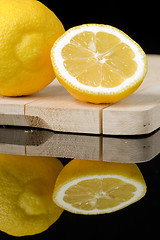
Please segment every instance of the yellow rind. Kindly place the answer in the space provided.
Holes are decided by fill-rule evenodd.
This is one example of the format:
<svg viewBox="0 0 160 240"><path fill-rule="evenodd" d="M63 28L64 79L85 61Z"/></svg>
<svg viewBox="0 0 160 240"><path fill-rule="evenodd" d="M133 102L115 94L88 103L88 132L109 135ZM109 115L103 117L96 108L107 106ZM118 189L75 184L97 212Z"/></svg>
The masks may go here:
<svg viewBox="0 0 160 240"><path fill-rule="evenodd" d="M63 211L63 209L59 208L52 200L52 194L55 182L57 177L59 173L63 167L62 163L58 159L51 157L43 157L39 156L35 157L31 156L25 156L4 154L0 154L0 178L1 182L0 189L0 230L10 235L17 236L34 235L42 232L49 228L55 221L59 218Z"/></svg>
<svg viewBox="0 0 160 240"><path fill-rule="evenodd" d="M61 79L57 73L56 75L58 80L65 89L75 98L81 101L93 103L97 104L106 103L114 103L127 97L137 90L142 83L144 78L140 81L136 83L136 84L125 91L125 90L115 95L116 94L109 94L111 95L103 94L94 94L88 91L84 92L84 91L78 88L74 88L70 83L66 83L66 81L62 76ZM55 71L56 74L56 69L54 69Z"/></svg>
<svg viewBox="0 0 160 240"><path fill-rule="evenodd" d="M41 90L54 80L55 76L50 57L50 52L54 42L59 37L65 32L63 25L56 15L52 11L39 1L27 0L7 0L3 1L0 1L0 41L0 53L1 51L0 60L0 94L6 96L16 96L29 95L37 92Z"/></svg>

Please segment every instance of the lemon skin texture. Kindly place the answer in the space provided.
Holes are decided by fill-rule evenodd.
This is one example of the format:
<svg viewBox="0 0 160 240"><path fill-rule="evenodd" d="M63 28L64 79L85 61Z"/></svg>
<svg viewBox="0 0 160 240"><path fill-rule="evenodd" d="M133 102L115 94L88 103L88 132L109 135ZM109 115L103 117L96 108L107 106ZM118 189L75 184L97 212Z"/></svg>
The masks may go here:
<svg viewBox="0 0 160 240"><path fill-rule="evenodd" d="M0 154L0 219L0 230L10 235L17 236L33 235L44 231L50 227L54 222L58 220L63 211L62 209L55 204L52 200L52 195L56 179L63 167L62 163L58 159L49 157L36 157Z"/></svg>
<svg viewBox="0 0 160 240"><path fill-rule="evenodd" d="M29 95L39 91L48 85L55 77L50 57L50 51L52 46L56 39L64 33L64 27L60 21L53 12L40 2L32 0L10 0L2 1L0 0L0 70L0 94L6 96L14 96Z"/></svg>

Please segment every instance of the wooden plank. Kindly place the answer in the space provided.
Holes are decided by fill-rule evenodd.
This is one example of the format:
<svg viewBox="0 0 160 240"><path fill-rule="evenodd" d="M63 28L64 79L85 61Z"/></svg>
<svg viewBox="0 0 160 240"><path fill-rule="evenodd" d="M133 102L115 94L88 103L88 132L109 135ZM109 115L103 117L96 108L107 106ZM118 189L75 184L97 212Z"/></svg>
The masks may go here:
<svg viewBox="0 0 160 240"><path fill-rule="evenodd" d="M24 114L25 116L24 108L25 110L25 105L39 98L36 94L35 95L18 97L8 97L0 96L0 125L5 125L24 126L28 126Z"/></svg>
<svg viewBox="0 0 160 240"><path fill-rule="evenodd" d="M103 108L109 106L108 104L101 104L97 105L83 102L79 101L74 98L59 84L57 80L54 81L48 88L42 98L38 100L28 104L26 104L25 109L25 117L28 125L33 127L37 127L54 130L56 131L69 132L87 133L100 134L102 129L101 126L102 121L101 117L101 113ZM47 90L51 93L49 95Z"/></svg>
<svg viewBox="0 0 160 240"><path fill-rule="evenodd" d="M53 131L49 131L41 129L26 129L8 128L4 128L0 127L0 153L12 154L32 156L48 156L53 157L76 158L97 160L101 160L101 137L98 135L88 135L72 134L54 133Z"/></svg>
<svg viewBox="0 0 160 240"><path fill-rule="evenodd" d="M52 135L46 141L41 144L36 146L28 145L26 147L26 155L31 156L36 156L34 155L42 156L46 155L44 156L71 158L88 159L97 160L101 160L101 138L98 134L97 136L93 135L69 134L57 133L53 133L52 131Z"/></svg>
<svg viewBox="0 0 160 240"><path fill-rule="evenodd" d="M75 99L62 87L56 79L52 83L41 91L37 93L30 96L18 97L0 97L0 125L11 125L26 126L42 128L49 129L57 131L87 133L100 134L102 129L101 124L102 124L101 113L103 108L109 106L108 104L102 104L98 105L87 103L82 102Z"/></svg>
<svg viewBox="0 0 160 240"><path fill-rule="evenodd" d="M35 94L29 96L13 97L5 97L0 95L0 125L7 125L26 126L30 126L26 120L25 115L25 106L30 103L46 96L51 94L52 88L49 87L51 86L47 86L46 88Z"/></svg>
<svg viewBox="0 0 160 240"><path fill-rule="evenodd" d="M0 153L33 156L47 156L51 157L72 158L84 159L93 160L101 160L109 162L127 162L136 163L145 162L150 160L160 153L160 130L151 135L137 138L115 137L109 137L100 135L91 135L71 134L55 133L52 131L32 129L6 128L0 128Z"/></svg>
<svg viewBox="0 0 160 240"><path fill-rule="evenodd" d="M139 89L134 93L128 97L116 103L111 105L110 107L103 110L103 134L120 135L127 135L146 134L151 132L160 127L160 55L148 55L149 70L146 77L143 82Z"/></svg>
<svg viewBox="0 0 160 240"><path fill-rule="evenodd" d="M159 130L150 135L143 135L143 137L135 138L131 137L133 138L125 137L126 138L120 137L122 138L114 137L106 137L104 136L102 140L103 141L102 146L102 151L103 161L112 162L118 162L125 163L123 162L130 163L136 163L145 162L151 160L160 153L160 130Z"/></svg>

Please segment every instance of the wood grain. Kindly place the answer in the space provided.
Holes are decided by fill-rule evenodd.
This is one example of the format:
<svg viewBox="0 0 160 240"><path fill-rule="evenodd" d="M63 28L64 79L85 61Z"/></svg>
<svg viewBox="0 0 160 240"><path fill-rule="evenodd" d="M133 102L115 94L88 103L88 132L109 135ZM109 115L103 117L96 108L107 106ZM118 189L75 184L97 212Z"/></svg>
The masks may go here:
<svg viewBox="0 0 160 240"><path fill-rule="evenodd" d="M147 75L142 84L137 91L128 97L116 103L111 105L110 107L103 110L103 134L120 135L129 135L146 134L151 132L160 127L160 55L148 55L148 71Z"/></svg>
<svg viewBox="0 0 160 240"><path fill-rule="evenodd" d="M160 153L160 130L153 133L155 134L145 135L137 138L121 137L112 137L101 135L91 135L54 133L53 131L49 131L41 129L8 128L4 128L0 127L0 153L33 156L59 157L64 158L74 158L83 159L104 161L111 162L128 162L136 163L145 162L150 160Z"/></svg>
<svg viewBox="0 0 160 240"><path fill-rule="evenodd" d="M25 106L25 117L28 125L34 127L39 127L53 130L57 131L68 132L91 133L101 134L101 122L102 124L101 113L103 108L108 106L108 104L103 105L103 104L98 105L82 102L75 99L59 84L57 80L54 81L48 88L43 96L39 99L30 103ZM48 92L49 89L49 94Z"/></svg>

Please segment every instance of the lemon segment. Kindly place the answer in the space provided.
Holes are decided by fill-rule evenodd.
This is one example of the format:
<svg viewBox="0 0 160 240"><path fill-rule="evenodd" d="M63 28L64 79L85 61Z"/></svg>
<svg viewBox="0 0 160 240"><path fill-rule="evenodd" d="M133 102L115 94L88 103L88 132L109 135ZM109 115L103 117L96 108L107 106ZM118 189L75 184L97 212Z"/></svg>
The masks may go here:
<svg viewBox="0 0 160 240"><path fill-rule="evenodd" d="M135 56L134 52L131 49L127 44L121 43L120 39L112 34L101 32L99 32L96 34L87 31L82 33L78 34L72 39L70 44L65 45L65 46L62 50L62 55L64 59L64 65L68 72L73 76L77 77L78 81L89 86L93 86L97 87L101 85L101 86L106 87L114 87L119 85L125 80L123 79L133 75L137 68L136 61L132 60ZM75 74L75 65L79 70L79 72ZM81 65L84 64L84 66Z"/></svg>
<svg viewBox="0 0 160 240"><path fill-rule="evenodd" d="M103 177L105 178L99 179L95 178L86 180L81 180L80 182L66 190L65 195L63 199L66 202L70 203L75 207L86 210L92 210L95 208L98 210L115 207L123 202L125 202L133 198L136 187L129 183L125 183L125 182L119 179L115 178L111 178L109 177L107 178ZM82 190L83 188L83 192L82 194Z"/></svg>
<svg viewBox="0 0 160 240"><path fill-rule="evenodd" d="M98 24L86 24L88 25L83 25L72 28L65 32L54 44L51 51L51 57L53 66L57 77L61 84L76 98L80 100L96 103L106 103L115 102L129 95L136 90L143 80L147 72L147 59L145 54L139 45L121 31L111 26Z"/></svg>
<svg viewBox="0 0 160 240"><path fill-rule="evenodd" d="M146 191L146 185L142 175L136 164L127 164L99 162L88 160L82 160L75 159L65 166L59 175L56 182L53 195L53 199L57 205L64 209L74 213L83 214L100 214L113 212L121 209L139 200L145 195Z"/></svg>

